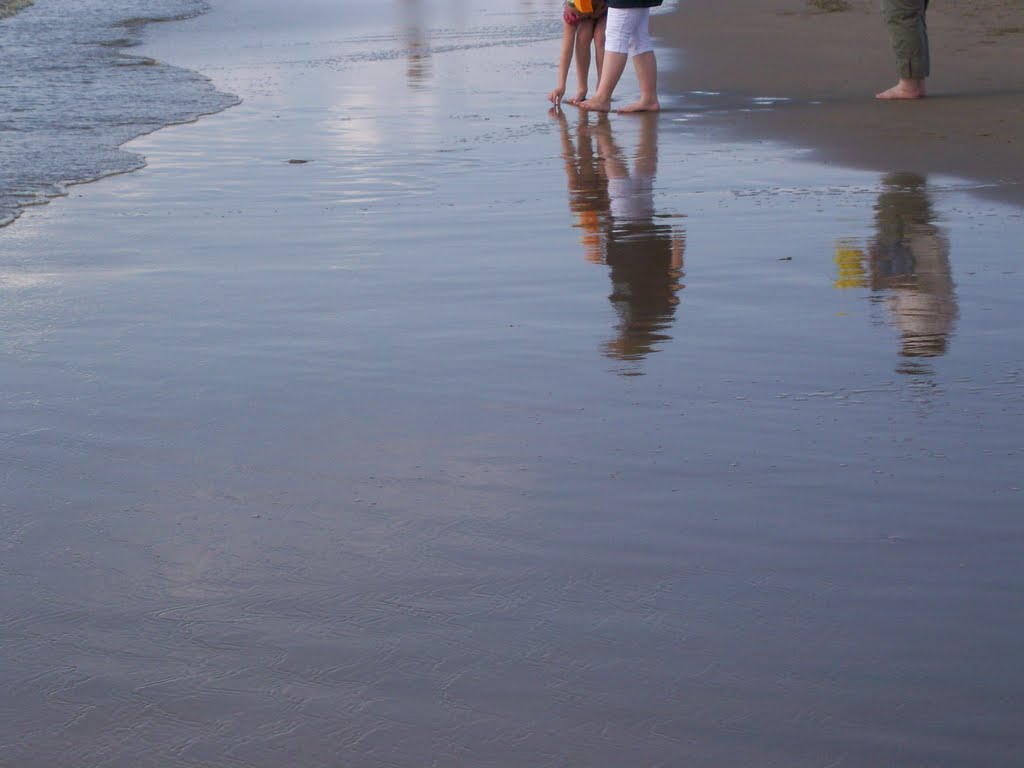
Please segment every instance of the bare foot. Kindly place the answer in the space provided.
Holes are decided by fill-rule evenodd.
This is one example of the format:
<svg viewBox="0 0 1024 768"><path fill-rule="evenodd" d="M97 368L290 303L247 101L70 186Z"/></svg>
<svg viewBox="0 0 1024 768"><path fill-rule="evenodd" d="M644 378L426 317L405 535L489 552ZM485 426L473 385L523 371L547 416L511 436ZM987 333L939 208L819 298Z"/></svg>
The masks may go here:
<svg viewBox="0 0 1024 768"><path fill-rule="evenodd" d="M644 112L654 112L660 110L660 102L655 98L653 99L642 99L621 108L615 111L621 113Z"/></svg>
<svg viewBox="0 0 1024 768"><path fill-rule="evenodd" d="M875 98L879 100L912 100L925 98L926 94L924 80L901 79L896 85L882 92L876 94Z"/></svg>
<svg viewBox="0 0 1024 768"><path fill-rule="evenodd" d="M587 110L603 112L609 112L611 107L610 99L602 99L596 96L593 98L578 102L576 105L581 108Z"/></svg>
<svg viewBox="0 0 1024 768"><path fill-rule="evenodd" d="M585 89L579 89L574 97L567 100L569 104L577 105L582 101L586 100L588 91Z"/></svg>

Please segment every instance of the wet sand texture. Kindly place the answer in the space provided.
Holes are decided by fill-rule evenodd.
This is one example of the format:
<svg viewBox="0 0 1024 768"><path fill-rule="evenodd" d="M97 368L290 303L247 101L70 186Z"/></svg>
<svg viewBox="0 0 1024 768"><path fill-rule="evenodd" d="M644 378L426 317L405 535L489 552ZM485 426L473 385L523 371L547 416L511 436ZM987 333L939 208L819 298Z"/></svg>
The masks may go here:
<svg viewBox="0 0 1024 768"><path fill-rule="evenodd" d="M349 1L216 0L209 15L153 29L145 54L205 73L243 100L236 108L132 141L148 167L81 187L0 230L0 416L0 763L6 768L523 768L742 767L1019 768L1024 696L1021 447L1024 421L1019 258L1024 212L926 168L853 170L755 141L731 142L732 132L878 110L870 95L890 78L846 71L845 101L680 121L687 100L672 88L714 87L717 51L697 42L672 75L665 50L669 111L644 117L547 112L559 22L547 11L412 0L402 8ZM709 36L738 4L695 4L658 23ZM791 25L827 23L848 34L841 15L806 16L761 17L783 51ZM722 96L740 106L785 84L760 73ZM865 37L882 52L881 29L864 13ZM821 72L800 93L829 90ZM728 45L751 44L741 24Z"/></svg>

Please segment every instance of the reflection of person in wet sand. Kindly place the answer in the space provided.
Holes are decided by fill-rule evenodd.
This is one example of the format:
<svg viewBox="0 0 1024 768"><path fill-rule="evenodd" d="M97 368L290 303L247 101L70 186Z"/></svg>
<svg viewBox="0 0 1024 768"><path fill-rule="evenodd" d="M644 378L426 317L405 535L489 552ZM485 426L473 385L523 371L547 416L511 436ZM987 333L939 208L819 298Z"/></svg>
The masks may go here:
<svg viewBox="0 0 1024 768"><path fill-rule="evenodd" d="M552 110L560 120L569 187L570 206L576 218L575 225L583 229L583 242L587 260L609 266L613 290L609 298L620 318L617 337L606 344L606 354L619 360L638 361L669 337L664 332L673 320L683 274L684 232L655 214L654 181L657 168L657 114L642 115L635 124L639 129L639 136L631 167L613 136L611 122L605 114L591 116L581 112L575 143L571 138L567 120L560 111Z"/></svg>
<svg viewBox="0 0 1024 768"><path fill-rule="evenodd" d="M924 177L911 173L894 173L886 176L875 209L876 234L869 246L866 261L862 251L841 245L837 252L840 275L837 287L866 286L884 297L892 318L902 335L901 355L915 358L941 356L946 350L958 312L949 258L949 241L936 223Z"/></svg>
<svg viewBox="0 0 1024 768"><path fill-rule="evenodd" d="M422 15L421 0L403 0L401 7L404 13L403 26L403 34L407 57L407 78L410 86L415 88L423 86L430 77L430 49L424 30Z"/></svg>
<svg viewBox="0 0 1024 768"><path fill-rule="evenodd" d="M560 123L563 155L568 180L569 206L574 218L574 226L582 230L581 240L587 261L597 264L605 263L602 242L609 210L607 179L602 179L598 156L594 147L593 128L585 115L577 122L576 141L571 137L568 122L561 110L551 109L552 114L556 115Z"/></svg>

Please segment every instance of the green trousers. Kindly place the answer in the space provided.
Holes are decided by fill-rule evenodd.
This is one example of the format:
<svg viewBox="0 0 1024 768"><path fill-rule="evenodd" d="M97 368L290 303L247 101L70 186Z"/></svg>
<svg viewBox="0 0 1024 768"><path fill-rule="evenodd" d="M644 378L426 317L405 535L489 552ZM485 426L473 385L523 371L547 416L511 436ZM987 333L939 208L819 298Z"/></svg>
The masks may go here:
<svg viewBox="0 0 1024 768"><path fill-rule="evenodd" d="M929 0L881 0L883 17L889 31L899 67L899 77L904 78L924 78L930 75L930 64L926 17Z"/></svg>

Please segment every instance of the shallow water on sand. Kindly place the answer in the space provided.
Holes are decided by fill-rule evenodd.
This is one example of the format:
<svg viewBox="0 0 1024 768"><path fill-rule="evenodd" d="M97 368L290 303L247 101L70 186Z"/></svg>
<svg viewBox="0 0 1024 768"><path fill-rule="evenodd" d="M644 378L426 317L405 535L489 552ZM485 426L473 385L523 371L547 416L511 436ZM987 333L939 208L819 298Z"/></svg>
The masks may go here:
<svg viewBox="0 0 1024 768"><path fill-rule="evenodd" d="M0 104L0 227L11 222L25 206L40 204L65 193L69 185L137 169L143 164L141 157L119 149L124 142L169 124L187 122L232 105L235 98L212 88L200 75L131 53L148 25L186 18L202 12L206 5L198 0L53 0L35 5L29 0L0 1L0 69L4 74Z"/></svg>
<svg viewBox="0 0 1024 768"><path fill-rule="evenodd" d="M978 201L960 181L819 167L770 145L719 145L671 99L656 118L549 115L543 100L554 76L552 26L535 11L451 18L441 9L411 48L405 26L385 18L356 33L330 34L331 4L310 4L320 22L306 39L267 22L265 6L226 4L151 41L152 53L203 71L246 100L236 109L132 142L150 164L143 172L101 181L0 230L0 352L3 369L0 496L0 742L11 765L706 766L1015 766L1021 715L1021 430L1024 418L1019 309L1022 212ZM508 47L478 29L540 30Z"/></svg>

